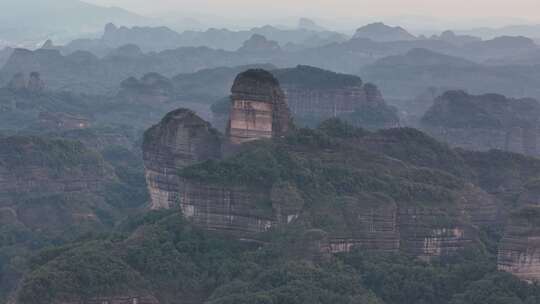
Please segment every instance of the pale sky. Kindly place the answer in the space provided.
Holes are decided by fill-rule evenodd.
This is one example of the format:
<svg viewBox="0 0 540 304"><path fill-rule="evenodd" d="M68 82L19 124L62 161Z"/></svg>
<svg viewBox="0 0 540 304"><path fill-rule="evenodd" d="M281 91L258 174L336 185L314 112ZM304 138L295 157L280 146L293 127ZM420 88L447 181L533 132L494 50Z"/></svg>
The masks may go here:
<svg viewBox="0 0 540 304"><path fill-rule="evenodd" d="M510 17L534 20L540 20L540 0L268 0L264 1L258 0L84 0L84 1L102 5L123 7L138 13L147 15L164 13L174 11L194 11L211 14L218 14L224 17L241 17L246 15L269 16L276 17L280 15L284 16L303 15L311 17L330 18L352 18L356 16L368 16L372 15L383 16L419 15L435 17L458 17L473 18L496 17Z"/></svg>

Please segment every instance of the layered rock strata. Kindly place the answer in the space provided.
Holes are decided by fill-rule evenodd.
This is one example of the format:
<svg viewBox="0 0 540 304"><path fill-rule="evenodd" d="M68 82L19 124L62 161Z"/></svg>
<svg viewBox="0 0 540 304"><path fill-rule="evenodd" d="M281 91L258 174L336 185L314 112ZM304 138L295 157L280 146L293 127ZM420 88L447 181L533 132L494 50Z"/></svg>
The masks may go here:
<svg viewBox="0 0 540 304"><path fill-rule="evenodd" d="M360 197L351 197L345 198L346 205L344 215L346 228L343 232L334 233L330 238L330 244L331 252L335 253L340 252L348 252L355 248L366 250L386 251L389 252L398 251L400 247L398 220L398 206L392 199L364 195Z"/></svg>
<svg viewBox="0 0 540 304"><path fill-rule="evenodd" d="M284 136L290 128L291 118L284 94L280 87L279 83L270 72L260 69L252 69L238 75L231 89L231 99L232 101L230 118L227 130L227 136L231 144L236 145L258 139Z"/></svg>
<svg viewBox="0 0 540 304"><path fill-rule="evenodd" d="M328 253L347 252L354 248L389 252L402 251L427 259L447 255L471 245L478 241L477 228L495 222L498 206L492 197L476 187L436 170L419 169L430 164L403 161L393 158L391 151L399 154L396 145L403 146L403 138L413 139L420 134L404 130L370 135L368 139L356 139L335 151L304 151L305 147L300 145L287 152L288 157L321 164L325 170L345 170L334 177L358 174L358 178L366 176L364 170L373 170L366 160L374 161L374 165L393 177L386 190L396 187L402 191L426 191L429 202L417 201L426 198L416 194L405 195L400 201L375 191L352 189L325 199L317 207L305 205L306 190L291 181L279 181L263 187L222 180L229 169L241 166L255 155L239 154L240 159L230 158L230 163L210 163L190 168L197 174L191 175L180 169L208 160L222 158L223 145L239 145L259 139L282 137L290 128L290 115L279 82L269 73L262 70L250 70L238 76L232 89L230 122L224 141L208 124L188 110L178 110L170 113L160 123L146 132L143 146L147 180L154 209L177 208L195 224L206 229L227 232L239 237L243 237L266 231L272 227L294 223L320 228L319 224L328 222L323 231L307 238L310 249L319 248L323 256ZM375 87L363 86L365 96L375 104L384 102ZM255 160L249 170L256 170L260 160ZM273 149L269 149L270 160L274 161ZM426 176L436 177L438 181L425 180Z"/></svg>
<svg viewBox="0 0 540 304"><path fill-rule="evenodd" d="M179 170L188 166L210 159L219 159L221 154L221 140L219 134L207 123L190 110L180 109L166 115L160 124L154 126L145 133L143 148L143 155L145 166L146 178L151 198L151 209L170 208L178 205L180 186L184 184L179 176Z"/></svg>
<svg viewBox="0 0 540 304"><path fill-rule="evenodd" d="M330 118L342 118L357 126L366 127L382 128L395 127L399 125L399 118L385 102L379 89L375 85L368 83L364 84L359 77L350 75L340 74L308 66L297 66L297 68L277 70L273 71L280 83L287 98L287 102L294 117L299 121L310 124L316 124ZM361 118L362 113L388 113L385 115L377 118L378 122L369 122Z"/></svg>
<svg viewBox="0 0 540 304"><path fill-rule="evenodd" d="M232 232L236 235L245 235L267 231L270 228L275 224L276 220L271 207L261 208L259 203L264 201L267 195L263 192L240 187L231 187L203 184L183 179L178 194L178 203L184 216L195 224L206 229L227 232Z"/></svg>
<svg viewBox="0 0 540 304"><path fill-rule="evenodd" d="M400 249L404 252L417 256L423 259L428 260L433 257L448 255L473 244L476 238L476 231L470 226L463 221L456 215L449 215L446 210L438 208L401 208L399 212L399 225L401 241Z"/></svg>
<svg viewBox="0 0 540 304"><path fill-rule="evenodd" d="M484 151L495 149L535 156L540 156L540 103L531 99L510 99L500 95L490 94L476 96L460 91L449 91L436 99L435 103L422 118L421 129L432 136L453 146L469 150Z"/></svg>
<svg viewBox="0 0 540 304"><path fill-rule="evenodd" d="M522 279L531 282L540 281L540 209L537 205L533 207L527 207L512 215L505 229L505 233L499 248L498 261L498 269L509 272Z"/></svg>

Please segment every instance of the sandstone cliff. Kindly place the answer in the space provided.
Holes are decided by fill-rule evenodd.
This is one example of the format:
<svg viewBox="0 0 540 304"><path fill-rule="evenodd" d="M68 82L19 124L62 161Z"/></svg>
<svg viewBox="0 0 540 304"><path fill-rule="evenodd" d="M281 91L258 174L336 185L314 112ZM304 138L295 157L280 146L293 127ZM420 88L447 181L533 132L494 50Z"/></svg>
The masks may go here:
<svg viewBox="0 0 540 304"><path fill-rule="evenodd" d="M452 254L479 242L478 229L496 223L499 206L494 198L477 187L443 171L415 166L438 166L442 169L446 164L435 161L409 159L413 149L440 155L439 149L448 149L443 145L428 145L423 138L406 138L407 130L359 134L327 143L321 136L336 136L335 132L343 126L325 124L320 131L297 130L285 138L275 138L271 141L247 143L233 156L218 162L190 162L191 166L179 166L165 178L156 179L155 171L149 169L155 162L147 156L147 177L151 192L155 192L152 208L180 208L185 217L200 227L229 233L237 237L256 237L258 233L268 231L272 228L300 225L324 231L327 240L316 243L322 250L337 253L359 248L372 251L405 252L425 259ZM405 140L411 143L408 153L395 150ZM152 145L145 144L145 156L152 149L157 149ZM446 154L457 160L459 156L448 150ZM164 197L175 199L162 203ZM467 174L457 169L456 174ZM418 132L414 136L426 136ZM155 136L160 136L154 128Z"/></svg>
<svg viewBox="0 0 540 304"><path fill-rule="evenodd" d="M334 118L341 118L356 126L374 129L395 127L399 125L399 119L394 109L386 104L379 89L373 84L364 84L360 78L355 76L336 73L308 66L298 66L294 68L277 70L273 71L283 87L291 111L298 123L314 126L327 119Z"/></svg>
<svg viewBox="0 0 540 304"><path fill-rule="evenodd" d="M514 152L534 156L540 155L539 131L540 127L540 105L537 101L530 99L509 99L500 95L492 94L473 96L461 91L449 91L436 99L435 103L422 118L421 129L438 139L456 147L472 150L486 151L492 149Z"/></svg>
<svg viewBox="0 0 540 304"><path fill-rule="evenodd" d="M281 137L285 135L291 127L291 117L287 103L283 92L277 79L270 73L261 69L252 69L238 75L231 89L231 113L227 133L228 140L233 145L237 145L248 141L265 138Z"/></svg>
<svg viewBox="0 0 540 304"><path fill-rule="evenodd" d="M471 183L472 173L458 154L418 131L410 129L396 129L369 133L334 119L324 123L317 130L292 130L286 101L277 79L265 70L250 70L238 75L232 89L231 114L223 151L232 143L236 148L235 153L219 154L220 140L207 123L186 110L172 112L146 133L143 147L148 185L152 196L151 208L179 208L184 216L201 228L231 233L237 237L248 236L253 237L272 228L300 225L325 232L328 245L319 242L317 246L333 252L347 252L355 248L379 251L402 251L426 259L450 254L478 243L478 229L497 223L500 206L496 199ZM380 92L373 85L360 85L367 104L384 105ZM321 78L311 77L303 81L315 85ZM359 80L341 75L345 82Z"/></svg>
<svg viewBox="0 0 540 304"><path fill-rule="evenodd" d="M147 104L160 104L170 102L174 95L174 90L172 82L168 78L156 73L147 73L140 80L136 78L131 77L123 81L121 84L120 92L118 94L118 98L123 99L130 103Z"/></svg>
<svg viewBox="0 0 540 304"><path fill-rule="evenodd" d="M176 206L179 199L179 192L181 181L178 175L179 170L190 165L210 159L219 159L221 152L221 142L219 134L206 122L187 109L179 109L166 115L163 120L145 133L143 147L147 183L151 197L153 209L164 208L170 208Z"/></svg>
<svg viewBox="0 0 540 304"><path fill-rule="evenodd" d="M359 127L374 129L395 127L400 124L396 110L386 103L380 90L375 85L368 83L364 84L362 80L356 76L336 73L309 66L298 66L294 68L276 69L271 71L278 81L286 97L289 109L297 125L315 127L324 120L332 118L339 118ZM220 130L225 130L222 126L224 121L228 120L230 113L226 100L222 99L212 107L213 117L213 124ZM210 77L212 71L207 71L205 78ZM224 82L223 86L229 83Z"/></svg>
<svg viewBox="0 0 540 304"><path fill-rule="evenodd" d="M540 281L540 210L538 206L528 207L512 214L505 230L504 236L499 247L498 264L499 270L510 272L520 278L531 282Z"/></svg>

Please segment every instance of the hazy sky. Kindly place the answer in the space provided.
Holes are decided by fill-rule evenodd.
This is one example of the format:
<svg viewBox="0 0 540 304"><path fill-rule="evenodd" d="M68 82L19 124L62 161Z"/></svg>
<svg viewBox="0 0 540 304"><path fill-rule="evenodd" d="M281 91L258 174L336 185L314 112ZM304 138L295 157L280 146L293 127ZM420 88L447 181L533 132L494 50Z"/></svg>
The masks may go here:
<svg viewBox="0 0 540 304"><path fill-rule="evenodd" d="M146 15L166 13L172 11L185 11L218 14L224 17L241 17L247 14L266 17L270 15L274 18L280 16L287 17L300 15L304 16L324 18L350 18L371 16L375 15L379 16L418 15L437 17L452 17L475 18L498 17L511 17L535 20L540 20L540 0L265 0L130 0L85 0L83 1L104 5L119 6Z"/></svg>

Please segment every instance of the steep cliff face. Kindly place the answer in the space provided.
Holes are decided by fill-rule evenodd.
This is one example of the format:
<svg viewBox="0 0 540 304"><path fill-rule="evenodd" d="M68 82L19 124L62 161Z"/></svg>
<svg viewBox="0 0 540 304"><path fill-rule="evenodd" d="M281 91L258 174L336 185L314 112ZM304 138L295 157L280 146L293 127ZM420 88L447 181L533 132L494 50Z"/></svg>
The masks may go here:
<svg viewBox="0 0 540 304"><path fill-rule="evenodd" d="M227 140L223 142L217 132L211 128L209 124L188 110L178 110L170 113L157 125L146 132L143 147L147 181L151 198L151 209L180 208L185 216L198 225L211 230L232 231L238 234L262 232L268 230L276 221L287 221L293 208L277 207L279 211L274 212L270 191L251 188L237 185L229 186L217 183L202 183L180 176L180 169L208 160L221 158L221 151L229 152L238 148L242 143L258 139L285 136L291 125L290 115L279 84L271 74L263 70L249 70L238 76L232 88L231 116L227 136ZM279 198L279 191L274 195Z"/></svg>
<svg viewBox="0 0 540 304"><path fill-rule="evenodd" d="M231 90L231 97L232 101L230 118L227 130L227 136L231 145L236 145L257 139L279 137L284 136L289 130L291 126L291 117L284 94L277 79L270 73L261 69L251 69L237 76Z"/></svg>
<svg viewBox="0 0 540 304"><path fill-rule="evenodd" d="M249 235L266 231L271 228L276 221L271 204L268 203L267 193L243 187L235 187L203 184L188 180L182 180L178 194L178 204L181 209L184 216L198 226L210 230L214 230L226 232L231 232L238 236L245 235Z"/></svg>
<svg viewBox="0 0 540 304"><path fill-rule="evenodd" d="M355 197L351 197L345 198L345 209L343 215L345 223L345 230L330 234L330 248L332 253L343 252L349 252L354 248L371 251L396 252L400 249L400 233L398 225L398 207L394 200L381 195L369 195L366 194Z"/></svg>
<svg viewBox="0 0 540 304"><path fill-rule="evenodd" d="M301 129L285 134L290 120L279 84L271 74L260 70L252 70L239 75L232 89L232 108L227 136L230 143L236 144L239 149L231 155L203 154L187 151L185 147L199 147L199 151L219 151L220 140L210 135L208 123L191 115L202 127L203 132L194 137L179 136L169 130L185 129L185 110L167 115L163 121L146 133L144 148L147 179L152 197L152 208L180 208L184 216L200 227L210 230L225 231L239 237L247 235L252 236L278 226L299 225L324 231L327 244L322 240L316 245L330 252L348 252L355 248L390 252L401 251L427 259L447 255L477 243L479 227L496 224L500 206L495 198L469 182L473 174L459 154L422 133L411 129L399 129L368 132L336 120L324 122L318 130ZM366 95L375 104L380 104L382 99L377 89L366 84ZM171 123L171 117L177 117L178 122Z"/></svg>
<svg viewBox="0 0 540 304"><path fill-rule="evenodd" d="M492 149L496 149L534 156L540 155L540 105L537 101L530 99L509 99L501 95L491 94L475 96L459 91L450 91L436 99L435 103L422 118L421 129L438 139L446 142L453 146L459 147L470 150L486 151Z"/></svg>
<svg viewBox="0 0 540 304"><path fill-rule="evenodd" d="M179 197L178 195L182 181L178 174L179 170L193 164L210 159L220 159L221 147L220 135L206 122L189 110L185 109L179 109L166 115L160 123L154 126L145 133L143 147L143 156L145 164L146 178L151 198L151 205L152 209L170 208L177 205Z"/></svg>
<svg viewBox="0 0 540 304"><path fill-rule="evenodd" d="M171 80L157 73L148 73L139 79L132 77L128 78L121 83L121 89L118 94L118 98L126 100L128 102L133 103L155 105L164 104L162 103L170 102L174 96L174 89Z"/></svg>
<svg viewBox="0 0 540 304"><path fill-rule="evenodd" d="M505 229L505 233L500 245L498 259L498 266L499 270L510 272L524 280L532 282L540 280L540 210L538 206L527 207L511 215L509 222Z"/></svg>
<svg viewBox="0 0 540 304"><path fill-rule="evenodd" d="M287 101L294 117L300 123L314 126L327 119L339 117L357 126L371 128L383 128L394 127L399 124L399 120L394 110L386 104L379 89L373 84L363 84L361 79L355 76L336 73L308 66L299 66L295 68L272 71L279 80L287 97Z"/></svg>
<svg viewBox="0 0 540 304"><path fill-rule="evenodd" d="M401 241L401 250L412 255L428 260L433 257L444 256L456 252L473 244L477 238L475 229L457 214L453 214L444 208L427 208L405 207L400 208L399 218L399 222Z"/></svg>
<svg viewBox="0 0 540 304"><path fill-rule="evenodd" d="M223 188L209 185L227 185L225 189L239 189L240 185L252 185L245 189L250 195L242 194L246 201L242 203L243 213L254 219L252 226L246 219L242 227L252 227L250 233L265 231L272 227L298 225L323 230L327 235L329 252L350 252L354 247L369 251L404 252L426 259L450 254L478 243L478 228L496 223L499 206L494 198L477 187L465 182L454 176L435 169L419 168L390 157L410 157L390 147L380 148L380 152L375 153L368 151L373 145L366 148L364 137L392 137L387 133L359 135L329 144L323 140L318 147L315 133L302 131L284 140L275 139L272 143L257 143L250 147L246 146L239 154L218 163L204 163L184 169L183 175L188 181L207 185L206 189L199 187L201 197L205 196L204 209L223 214L219 217L203 217L203 227L225 231L236 224L229 220L229 227L222 227L222 219L236 218L235 214L241 214L236 206L223 208L223 194ZM414 148L436 151L439 147L431 148L419 142ZM254 213L265 210L266 225L260 225L261 215ZM183 214L197 214L193 207L189 206ZM418 165L428 165L423 158ZM246 232L235 226L236 232ZM271 208L267 201L269 196L271 200ZM327 126L326 132L334 132ZM216 207L206 207L213 203Z"/></svg>

